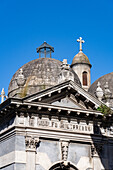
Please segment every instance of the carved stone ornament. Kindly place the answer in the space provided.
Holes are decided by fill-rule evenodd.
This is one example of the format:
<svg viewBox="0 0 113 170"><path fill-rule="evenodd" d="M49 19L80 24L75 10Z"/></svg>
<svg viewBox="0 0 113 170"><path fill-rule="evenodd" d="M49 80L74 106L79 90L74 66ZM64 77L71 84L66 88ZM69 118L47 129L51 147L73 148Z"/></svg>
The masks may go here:
<svg viewBox="0 0 113 170"><path fill-rule="evenodd" d="M112 95L112 94L109 88L108 83L107 81L104 87L104 95L106 102L106 104L109 108L110 106L110 99Z"/></svg>
<svg viewBox="0 0 113 170"><path fill-rule="evenodd" d="M39 138L28 136L25 137L26 150L29 150L36 151L37 146L39 143Z"/></svg>
<svg viewBox="0 0 113 170"><path fill-rule="evenodd" d="M68 153L69 142L67 141L61 141L61 145L62 159L63 161L67 161Z"/></svg>
<svg viewBox="0 0 113 170"><path fill-rule="evenodd" d="M97 85L96 94L97 98L101 101L103 97L103 90L102 90L100 82L98 82Z"/></svg>
<svg viewBox="0 0 113 170"><path fill-rule="evenodd" d="M103 144L101 143L94 143L96 144L92 144L91 147L91 157L98 156L101 154L102 150L102 148Z"/></svg>
<svg viewBox="0 0 113 170"><path fill-rule="evenodd" d="M20 68L18 76L16 80L17 80L17 85L20 86L24 86L25 82L25 78L24 77L22 68Z"/></svg>
<svg viewBox="0 0 113 170"><path fill-rule="evenodd" d="M74 81L74 74L70 71L70 67L68 63L67 65L67 59L64 59L61 65L61 71L59 75L58 76L58 83L64 82L65 81L70 80Z"/></svg>
<svg viewBox="0 0 113 170"><path fill-rule="evenodd" d="M107 81L104 87L104 95L106 99L109 99L112 95L112 94L109 88L108 83Z"/></svg>

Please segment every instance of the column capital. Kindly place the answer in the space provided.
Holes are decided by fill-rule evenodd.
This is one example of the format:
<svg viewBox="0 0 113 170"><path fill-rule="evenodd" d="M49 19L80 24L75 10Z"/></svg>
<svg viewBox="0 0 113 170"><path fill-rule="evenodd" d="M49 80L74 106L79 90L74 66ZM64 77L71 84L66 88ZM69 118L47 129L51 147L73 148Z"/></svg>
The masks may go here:
<svg viewBox="0 0 113 170"><path fill-rule="evenodd" d="M26 136L25 138L26 150L27 151L36 152L37 145L38 145L40 141L39 142L39 137Z"/></svg>

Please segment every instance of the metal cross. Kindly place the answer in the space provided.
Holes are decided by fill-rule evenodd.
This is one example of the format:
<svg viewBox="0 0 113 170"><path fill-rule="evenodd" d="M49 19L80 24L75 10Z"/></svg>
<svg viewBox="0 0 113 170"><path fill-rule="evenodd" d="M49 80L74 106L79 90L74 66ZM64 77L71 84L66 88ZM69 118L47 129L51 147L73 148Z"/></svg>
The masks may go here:
<svg viewBox="0 0 113 170"><path fill-rule="evenodd" d="M77 38L77 42L80 42L80 50L78 51L82 51L82 43L86 42L84 40L83 41L81 36L78 40Z"/></svg>

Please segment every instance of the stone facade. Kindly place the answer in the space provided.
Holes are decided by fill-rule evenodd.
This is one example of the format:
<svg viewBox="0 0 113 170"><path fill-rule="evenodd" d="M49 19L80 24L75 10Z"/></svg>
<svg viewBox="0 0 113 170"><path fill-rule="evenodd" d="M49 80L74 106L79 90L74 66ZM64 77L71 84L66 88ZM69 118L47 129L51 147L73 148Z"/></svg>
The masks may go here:
<svg viewBox="0 0 113 170"><path fill-rule="evenodd" d="M80 42L80 52L75 56L70 69L66 59L62 62L54 59L42 58L29 62L20 68L14 75L9 86L9 98L0 104L0 169L3 170L113 170L113 122L113 114L103 114L96 109L99 107L106 104L100 98L96 98L87 91L90 85L90 71L91 65L87 56L82 51L82 43L84 43L81 37L76 41ZM87 85L84 86L82 74L84 71L87 72ZM53 47L45 43L42 45L46 44L46 48L50 47L50 57L51 55L51 50L54 51ZM45 51L45 47L41 46L36 50L41 53L42 47ZM106 94L108 95L109 90L106 85ZM2 100L5 96L5 93L2 94ZM100 88L96 91L100 93Z"/></svg>
<svg viewBox="0 0 113 170"><path fill-rule="evenodd" d="M112 170L113 166L112 161L112 157L113 141L109 138L112 138L112 134L109 129L104 137L102 134L103 133L103 129L101 133L97 131L94 135L94 122L89 122L89 124L81 121L79 122L75 121L75 120L68 122L66 118L59 121L59 117L51 118L52 119L44 118L40 118L34 115L34 119L37 119L37 123L35 123L36 120L31 124L28 117L23 117L22 119L20 115L15 117L15 123L10 126L11 127L4 128L2 134L2 138L0 142L0 165L1 169L6 170L6 169L10 170L17 169L21 168L21 170L34 170L32 169L49 170L55 164L61 164L65 167L70 166L69 164L73 165L75 169L84 170L88 169L88 168L97 170L100 169L100 170L107 169ZM57 126L54 121L59 122L63 121L59 128ZM49 122L51 125L48 127ZM76 123L76 125L73 124L73 122ZM23 118L23 123L21 122ZM47 120L48 119L48 124L46 120ZM76 130L75 131L75 126L76 126Z"/></svg>
<svg viewBox="0 0 113 170"><path fill-rule="evenodd" d="M57 85L38 94L33 95L23 99L8 99L1 104L0 108L2 116L0 123L1 125L0 134L1 132L0 145L0 168L3 170L53 170L61 169L80 170L86 170L90 169L95 170L113 170L113 164L112 160L113 156L112 152L113 146L113 128L111 123L113 118L109 117L103 118L102 114L94 109L90 110L84 108L86 104L86 91L82 91L83 89L70 81L61 84ZM87 101L87 106L91 108L97 107L102 103L93 97L89 94ZM67 92L66 96L70 96L69 98L75 107L68 107L64 99L64 94L63 89ZM54 105L55 99L58 101L57 97L62 99L61 105ZM72 100L70 93L74 94L77 89L79 95L75 95L76 100ZM47 101L44 105L44 102L47 95L49 97ZM106 126L106 121L109 125L109 127ZM79 107L76 107L78 101ZM42 98L39 102L38 98ZM66 83L68 85L66 90ZM62 105L63 100L65 103ZM49 95L51 90L51 95ZM51 104L49 103L51 100Z"/></svg>

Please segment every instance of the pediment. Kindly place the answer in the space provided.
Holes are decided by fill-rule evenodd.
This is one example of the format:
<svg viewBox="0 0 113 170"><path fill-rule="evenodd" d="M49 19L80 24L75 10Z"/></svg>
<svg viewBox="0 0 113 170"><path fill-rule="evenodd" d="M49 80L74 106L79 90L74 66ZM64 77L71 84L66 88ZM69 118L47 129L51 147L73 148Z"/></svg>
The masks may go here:
<svg viewBox="0 0 113 170"><path fill-rule="evenodd" d="M69 97L66 97L64 98L59 101L52 102L51 104L54 105L62 107L73 108L82 109L80 108L84 109L84 106L81 105L75 101L70 99Z"/></svg>
<svg viewBox="0 0 113 170"><path fill-rule="evenodd" d="M62 83L42 91L34 94L23 99L23 101L32 102L40 102L50 104L62 106L69 107L79 108L84 109L91 109L93 110L98 107L103 103L86 91L84 89L74 82L70 81L67 81Z"/></svg>

